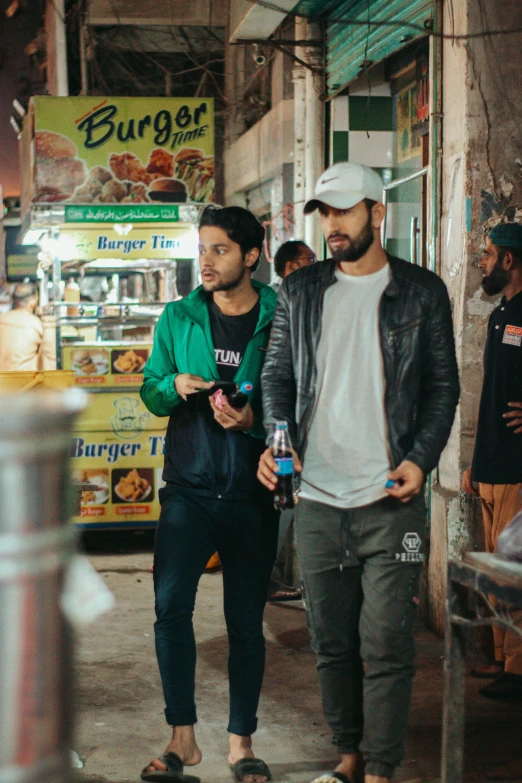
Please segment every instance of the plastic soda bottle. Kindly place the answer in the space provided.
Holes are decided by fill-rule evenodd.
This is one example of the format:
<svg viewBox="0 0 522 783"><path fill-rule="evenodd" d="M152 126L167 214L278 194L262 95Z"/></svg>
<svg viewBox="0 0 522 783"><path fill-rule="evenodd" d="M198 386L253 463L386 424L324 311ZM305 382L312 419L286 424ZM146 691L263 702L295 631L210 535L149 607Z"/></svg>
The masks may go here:
<svg viewBox="0 0 522 783"><path fill-rule="evenodd" d="M277 476L278 480L274 496L274 507L279 510L290 508L294 508L294 491L293 487L294 481L294 462L292 446L288 430L288 423L281 421L276 423L272 444L272 450L278 469Z"/></svg>

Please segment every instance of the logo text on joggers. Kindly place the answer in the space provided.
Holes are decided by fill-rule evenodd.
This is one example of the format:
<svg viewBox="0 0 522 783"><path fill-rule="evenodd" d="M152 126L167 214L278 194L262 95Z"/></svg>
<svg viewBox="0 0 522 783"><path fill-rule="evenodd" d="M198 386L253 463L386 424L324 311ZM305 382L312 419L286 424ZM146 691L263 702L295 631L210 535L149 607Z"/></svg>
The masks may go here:
<svg viewBox="0 0 522 783"><path fill-rule="evenodd" d="M403 562L423 562L425 557L420 551L422 545L422 541L418 533L414 532L410 532L405 534L402 542L402 546L405 552L395 553L395 560Z"/></svg>

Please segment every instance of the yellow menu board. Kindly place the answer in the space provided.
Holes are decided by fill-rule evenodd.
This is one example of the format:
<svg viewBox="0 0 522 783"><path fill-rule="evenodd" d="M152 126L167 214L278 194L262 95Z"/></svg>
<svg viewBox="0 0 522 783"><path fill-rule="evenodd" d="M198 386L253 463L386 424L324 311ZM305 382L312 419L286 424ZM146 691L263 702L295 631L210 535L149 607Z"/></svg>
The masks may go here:
<svg viewBox="0 0 522 783"><path fill-rule="evenodd" d="M63 346L63 369L74 371L74 385L85 388L103 388L140 386L143 379L143 370L150 354L152 347L150 343L139 343L115 346L91 343L84 346Z"/></svg>
<svg viewBox="0 0 522 783"><path fill-rule="evenodd" d="M80 515L71 518L74 523L86 528L151 527L157 523L160 511L158 493L163 484L162 477L167 419L154 416L145 407L138 392L114 389L91 394L88 408L75 425L71 447L71 467L75 481L90 483L97 488L82 492Z"/></svg>
<svg viewBox="0 0 522 783"><path fill-rule="evenodd" d="M116 435L108 432L88 433L80 432L74 433L71 450L73 476L76 481L88 482L96 486L96 490L82 492L81 515L73 517L72 521L83 526L110 527L124 526L141 527L153 526L159 518L160 510L158 491L162 487L163 455L165 430L143 432L132 440L122 440Z"/></svg>
<svg viewBox="0 0 522 783"><path fill-rule="evenodd" d="M135 440L143 431L158 430L164 430L168 419L157 417L149 412L142 401L138 391L114 390L89 395L90 402L83 414L75 423L75 432L107 432L117 436L122 441Z"/></svg>

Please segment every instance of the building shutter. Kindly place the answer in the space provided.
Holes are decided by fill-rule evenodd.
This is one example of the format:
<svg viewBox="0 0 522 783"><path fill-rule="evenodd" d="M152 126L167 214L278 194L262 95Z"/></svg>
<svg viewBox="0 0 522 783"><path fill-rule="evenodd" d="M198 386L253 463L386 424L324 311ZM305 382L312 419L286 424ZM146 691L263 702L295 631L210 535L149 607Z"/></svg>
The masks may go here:
<svg viewBox="0 0 522 783"><path fill-rule="evenodd" d="M392 55L413 41L429 32L434 12L434 0L347 0L329 13L327 24L327 79L328 95L332 97L354 80L365 68L365 60L373 65ZM372 22L381 24L367 25L368 16ZM362 24L350 24L350 20L356 20ZM407 25L417 25L420 30Z"/></svg>

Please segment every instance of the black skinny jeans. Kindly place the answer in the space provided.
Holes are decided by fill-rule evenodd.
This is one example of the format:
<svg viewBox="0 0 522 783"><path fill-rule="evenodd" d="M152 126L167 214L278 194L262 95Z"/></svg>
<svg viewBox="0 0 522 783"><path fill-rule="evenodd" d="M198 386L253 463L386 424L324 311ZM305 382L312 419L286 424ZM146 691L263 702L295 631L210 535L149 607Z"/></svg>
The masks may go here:
<svg viewBox="0 0 522 783"><path fill-rule="evenodd" d="M192 619L199 580L211 555L218 550L222 565L224 592L224 609L229 641L229 658L228 662L230 702L229 732L248 737L257 729L257 710L265 666L265 643L262 624L269 580L276 554L278 527L278 515L271 507L268 494L258 502L219 500L184 491L171 492L163 489L162 508L156 536L154 563L154 576L156 620L155 629L156 650L166 705L165 716L169 725L191 725L197 722L195 696L196 647Z"/></svg>

